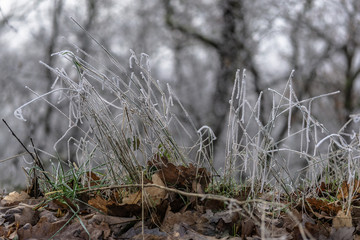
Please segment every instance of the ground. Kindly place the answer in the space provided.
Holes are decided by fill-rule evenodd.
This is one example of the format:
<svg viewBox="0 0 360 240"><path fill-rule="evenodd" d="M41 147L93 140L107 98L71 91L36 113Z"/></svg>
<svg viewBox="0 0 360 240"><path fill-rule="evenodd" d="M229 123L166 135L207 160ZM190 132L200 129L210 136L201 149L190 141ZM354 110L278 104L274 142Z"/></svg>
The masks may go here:
<svg viewBox="0 0 360 240"><path fill-rule="evenodd" d="M159 165L151 174L151 179L144 177L143 183L125 185L100 187L95 184L101 179L94 173L88 173L85 183L91 187L77 192L73 198L55 191L46 193L34 190L36 184L31 185L26 191L14 192L2 197L0 209L0 239L166 239L344 239L360 239L360 196L359 183L355 181L355 194L348 205L350 185L344 181L341 191L334 191L332 185L323 183L315 189L318 197L301 198L300 189L289 196L282 194L276 196L270 192L253 194L246 187L231 196L224 196L225 189L209 189L209 176L206 170L192 165L185 167L168 163Z"/></svg>

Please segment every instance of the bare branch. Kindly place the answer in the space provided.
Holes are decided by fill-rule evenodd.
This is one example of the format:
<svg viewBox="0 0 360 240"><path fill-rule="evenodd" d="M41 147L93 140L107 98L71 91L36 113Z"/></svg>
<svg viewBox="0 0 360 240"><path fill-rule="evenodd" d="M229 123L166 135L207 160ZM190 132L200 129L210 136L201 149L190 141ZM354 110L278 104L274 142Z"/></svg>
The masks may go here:
<svg viewBox="0 0 360 240"><path fill-rule="evenodd" d="M190 27L187 27L181 24L177 23L175 23L173 19L174 11L170 3L170 0L163 0L166 12L165 20L167 25L171 28L175 30L177 30L181 32L210 46L215 48L219 48L219 44L216 40L212 39L209 37L205 36L194 29Z"/></svg>

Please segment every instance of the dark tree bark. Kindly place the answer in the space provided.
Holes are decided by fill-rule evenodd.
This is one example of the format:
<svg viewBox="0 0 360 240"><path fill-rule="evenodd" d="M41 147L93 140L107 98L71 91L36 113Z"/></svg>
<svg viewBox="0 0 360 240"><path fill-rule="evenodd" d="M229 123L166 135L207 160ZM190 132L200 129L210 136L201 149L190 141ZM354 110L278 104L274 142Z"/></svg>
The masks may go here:
<svg viewBox="0 0 360 240"><path fill-rule="evenodd" d="M54 3L52 18L51 27L51 33L48 45L45 49L44 57L45 61L50 67L54 67L54 58L50 56L55 52L55 49L57 44L56 42L59 36L60 29L60 25L59 21L63 8L63 0L56 0L52 3ZM45 136L50 134L53 126L53 122L51 121L51 117L53 113L54 108L47 103L45 114L43 119L44 125ZM54 76L49 68L44 68L47 85L47 91L50 91L52 84L54 80Z"/></svg>
<svg viewBox="0 0 360 240"><path fill-rule="evenodd" d="M219 70L217 74L214 91L212 96L211 109L209 114L210 126L213 130L216 136L220 137L226 127L225 121L226 121L229 105L230 91L234 82L236 70L239 68L246 68L252 74L256 93L260 94L261 90L260 81L260 76L253 58L256 50L253 47L247 46L246 41L251 38L251 34L248 28L248 23L245 17L246 10L243 1L233 0L228 0L220 1L219 6L221 12L222 22L221 26L219 30L220 34L220 39L214 39L201 33L201 32L190 26L186 26L175 21L174 16L176 13L169 0L163 0L166 12L166 24L172 29L178 31L187 36L201 42L201 43L214 49L218 55L219 63ZM260 120L264 123L264 118Z"/></svg>

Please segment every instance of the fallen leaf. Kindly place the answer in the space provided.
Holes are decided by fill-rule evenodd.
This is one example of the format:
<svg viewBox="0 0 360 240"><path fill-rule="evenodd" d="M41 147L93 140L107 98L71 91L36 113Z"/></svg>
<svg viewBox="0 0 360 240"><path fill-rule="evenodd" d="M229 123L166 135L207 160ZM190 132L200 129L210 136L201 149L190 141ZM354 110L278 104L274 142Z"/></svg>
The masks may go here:
<svg viewBox="0 0 360 240"><path fill-rule="evenodd" d="M185 179L181 174L180 170L175 165L171 163L167 163L166 166L162 166L162 167L159 173L163 181L164 182L168 183L170 185L174 186L179 184L185 186Z"/></svg>
<svg viewBox="0 0 360 240"><path fill-rule="evenodd" d="M320 235L320 230L318 225L317 224L309 223L311 222L306 222L305 224L305 228L311 235L313 237L316 239L318 239Z"/></svg>
<svg viewBox="0 0 360 240"><path fill-rule="evenodd" d="M336 229L345 228L343 227L348 227L348 228L352 227L352 218L349 211L348 215L347 213L346 215L345 212L341 210L337 213L336 217L333 220L332 227Z"/></svg>
<svg viewBox="0 0 360 240"><path fill-rule="evenodd" d="M111 231L108 224L102 221L99 225L94 223L90 224L86 220L82 220L82 225L79 221L73 222L74 223L68 225L60 231L59 236L59 238L54 237L57 239L90 239L107 239L110 237ZM89 236L85 230L83 226L84 225L90 235L90 238Z"/></svg>
<svg viewBox="0 0 360 240"><path fill-rule="evenodd" d="M172 187L178 187L185 188L190 190L191 189L196 192L203 192L209 184L210 180L209 174L205 168L197 168L194 164L189 164L189 166L176 166L172 163L164 162L160 162L156 162L156 167L159 171L158 170L159 175L164 183L166 183ZM200 190L196 183L193 187L193 181L200 184L202 190ZM155 163L148 162L149 166L155 166Z"/></svg>
<svg viewBox="0 0 360 240"><path fill-rule="evenodd" d="M97 223L105 222L111 225L128 224L134 221L137 221L135 217L127 218L111 216L110 216L97 213L87 222L92 223L94 222Z"/></svg>
<svg viewBox="0 0 360 240"><path fill-rule="evenodd" d="M338 229L332 228L331 231L330 235L328 239L329 240L352 240L354 239L353 234L355 230L355 227L342 227Z"/></svg>
<svg viewBox="0 0 360 240"><path fill-rule="evenodd" d="M36 238L43 239L48 239L56 233L60 228L64 226L67 221L66 220L62 220L52 223L48 221L47 217L41 217L39 221L35 226L32 226L27 224L18 230L19 239L32 239Z"/></svg>
<svg viewBox="0 0 360 240"><path fill-rule="evenodd" d="M209 209L213 211L223 210L225 208L225 204L224 201L217 200L211 199L206 199L204 204L205 208L205 209Z"/></svg>
<svg viewBox="0 0 360 240"><path fill-rule="evenodd" d="M306 201L309 204L305 207L310 208L308 207L312 208L308 210L312 211L316 211L320 212L322 211L326 213L331 216L333 216L341 210L342 208L341 206L337 206L335 202L328 202L324 200L320 199L312 198L307 198Z"/></svg>
<svg viewBox="0 0 360 240"><path fill-rule="evenodd" d="M108 211L108 214L112 216L125 217L127 217L140 216L142 207L136 204L121 204L113 203L106 206Z"/></svg>
<svg viewBox="0 0 360 240"><path fill-rule="evenodd" d="M137 204L140 200L141 202L141 198L142 196L141 191L138 191L138 192L131 194L130 194L122 199L122 203L127 204Z"/></svg>
<svg viewBox="0 0 360 240"><path fill-rule="evenodd" d="M241 221L241 237L242 239L246 239L247 237L251 237L255 229L255 225L256 226L253 220L249 218Z"/></svg>
<svg viewBox="0 0 360 240"><path fill-rule="evenodd" d="M161 226L162 223L168 211L170 211L171 208L169 204L168 199L165 199L158 205L154 208L153 208L150 217L151 215L151 220L152 224L151 227Z"/></svg>
<svg viewBox="0 0 360 240"><path fill-rule="evenodd" d="M21 207L21 213L18 213L14 214L15 219L15 223L16 222L21 226L25 225L26 223L30 223L31 225L35 225L38 217L35 217L36 212L34 211L32 207L28 206L19 206L20 209Z"/></svg>
<svg viewBox="0 0 360 240"><path fill-rule="evenodd" d="M94 198L89 200L88 203L89 205L94 207L100 210L105 213L109 212L108 211L107 206L109 203L110 202L104 199L98 195Z"/></svg>
<svg viewBox="0 0 360 240"><path fill-rule="evenodd" d="M174 213L170 211L168 211L164 219L163 223L161 227L161 230L165 232L171 232L174 230L173 228L175 224L177 224L181 223L192 228L193 230L197 231L202 234L205 229L210 226L208 220L202 216L199 212L195 212L187 211L183 213L177 212L179 213Z"/></svg>
<svg viewBox="0 0 360 240"><path fill-rule="evenodd" d="M94 172L86 172L88 182L90 182L90 186L94 186L98 185L98 183L100 179Z"/></svg>
<svg viewBox="0 0 360 240"><path fill-rule="evenodd" d="M354 182L350 184L345 181L341 184L341 187L339 192L337 196L338 199L341 200L347 199L349 195L350 191L351 190L352 190L352 194L355 194L360 193L360 181L356 180L354 180ZM353 187L353 189L350 188Z"/></svg>
<svg viewBox="0 0 360 240"><path fill-rule="evenodd" d="M63 210L68 209L68 206L64 203L63 203L60 201L56 199L53 200L47 203L46 209L52 211L58 211L58 209Z"/></svg>
<svg viewBox="0 0 360 240"><path fill-rule="evenodd" d="M14 205L25 200L29 198L29 195L25 192L23 191L19 193L15 191L10 193L8 194L10 195L5 196L4 199L1 200L1 204L4 206L7 206Z"/></svg>
<svg viewBox="0 0 360 240"><path fill-rule="evenodd" d="M154 207L160 204L162 200L166 197L166 190L158 188L159 187L150 187L144 189L145 195L147 198L147 202L150 206ZM152 175L152 183L160 186L165 186L158 173L156 173Z"/></svg>

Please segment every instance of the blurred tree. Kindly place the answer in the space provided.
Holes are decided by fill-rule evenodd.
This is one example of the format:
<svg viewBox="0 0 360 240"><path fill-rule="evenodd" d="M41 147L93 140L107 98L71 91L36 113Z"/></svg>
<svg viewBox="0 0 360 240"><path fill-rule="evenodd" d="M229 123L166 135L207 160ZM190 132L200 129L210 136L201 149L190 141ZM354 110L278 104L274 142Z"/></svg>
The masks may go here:
<svg viewBox="0 0 360 240"><path fill-rule="evenodd" d="M50 29L51 33L48 41L44 50L44 62L51 67L55 67L54 64L55 59L51 56L56 50L58 38L60 33L60 19L63 9L63 0L54 0L53 3L53 7L51 16L52 16ZM46 108L45 113L42 118L40 118L38 122L39 126L43 126L45 135L51 135L53 128L54 121L52 117L54 109L51 105L47 104L45 108ZM46 68L43 68L45 75L46 87L45 91L47 92L51 91L51 87L53 83L55 77L52 73L50 69ZM47 98L51 103L50 97L52 96L48 96Z"/></svg>
<svg viewBox="0 0 360 240"><path fill-rule="evenodd" d="M258 6L257 1L248 2L232 0L217 1L212 5L205 1L192 2L187 4L177 1L163 0L165 11L165 20L168 26L176 32L186 35L187 38L194 39L200 44L206 46L214 51L216 55L218 63L216 74L214 78L215 83L212 89L210 100L207 104L210 106L205 116L200 117L205 123L210 125L217 137L221 137L223 130L226 129L226 121L228 105L228 101L230 97L230 91L234 83L236 69L241 68L246 68L252 80L255 94L259 95L262 90L261 70L255 59L258 53L258 46L261 40L257 36L265 34L270 29L264 26L260 28L257 24L263 20L263 24L270 26L272 20L258 14L255 10ZM186 12L186 7L198 10L194 14L190 11ZM195 26L200 20L202 25ZM261 121L265 122L264 114ZM193 111L194 115L198 115L196 111ZM198 18L204 18L202 21Z"/></svg>
<svg viewBox="0 0 360 240"><path fill-rule="evenodd" d="M12 1L14 7L6 12L0 2L0 42L4 46L0 52L1 69L2 105L6 106L1 113L3 117L9 117L12 110L35 96L21 86L26 85L35 90L40 94L49 91L56 76L37 63L40 59L50 66L58 66L57 57L49 57L52 53L69 48L69 42L75 44L98 59L107 67L113 68L82 30L69 20L67 16L72 16L89 32L126 65L129 55L129 49L134 49L136 53L147 52L152 58L152 73L156 79L164 79L176 86L176 91L198 127L208 125L212 127L217 137L221 138L226 127L227 109L236 69L247 69L247 77L248 95L256 99L263 89L283 87L292 69L296 69L294 81L295 87L299 99L341 89L343 94L325 101L321 101L314 107L313 112L320 120L325 120L334 131L348 119L349 115L359 109L360 98L356 93L360 71L359 42L360 0L329 1L315 0L258 0L250 1L228 0L209 1L205 0L191 1L170 0L138 1L98 1L94 0L70 1L66 0L44 1ZM57 119L54 109L44 103L36 108L30 106L23 112L30 119L26 126L14 122L24 135L31 135L40 142L44 138L42 147L57 140L65 132L60 127L67 127L66 119ZM261 121L265 125L271 104L265 94L261 105L263 114ZM277 125L275 141L284 137L287 131L286 120L283 125ZM293 117L293 126L301 126L300 118ZM78 52L85 60L92 61L84 53ZM56 97L48 97L48 101L57 102ZM68 42L60 39L63 34ZM67 106L58 106L65 111ZM325 103L328 111L323 111ZM4 136L8 130L2 129Z"/></svg>
<svg viewBox="0 0 360 240"><path fill-rule="evenodd" d="M329 1L325 2L313 0L307 1L293 1L298 7L296 11L291 4L284 11L284 18L289 24L289 31L283 31L289 35L292 51L290 55L286 58L297 71L296 76L297 91L300 98L317 95L330 91L341 90L341 94L331 99L333 108L336 113L333 123L338 127L345 123L349 119L349 115L359 108L359 98L355 93L356 82L359 78L360 70L360 2L355 0L337 1ZM321 119L323 114L321 111L315 114ZM284 128L282 133L287 132Z"/></svg>

